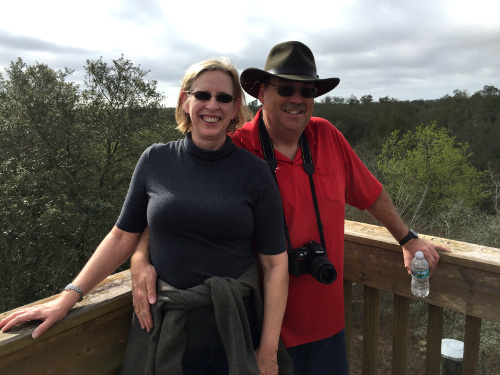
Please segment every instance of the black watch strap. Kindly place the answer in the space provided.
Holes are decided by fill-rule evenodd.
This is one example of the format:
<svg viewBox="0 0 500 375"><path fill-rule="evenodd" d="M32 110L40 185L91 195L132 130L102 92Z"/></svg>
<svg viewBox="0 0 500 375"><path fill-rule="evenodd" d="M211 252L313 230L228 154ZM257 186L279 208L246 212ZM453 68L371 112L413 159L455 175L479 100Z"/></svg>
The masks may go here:
<svg viewBox="0 0 500 375"><path fill-rule="evenodd" d="M412 239L417 238L418 238L418 234L412 229L410 229L408 233L404 238L399 241L400 246L402 246L404 245Z"/></svg>

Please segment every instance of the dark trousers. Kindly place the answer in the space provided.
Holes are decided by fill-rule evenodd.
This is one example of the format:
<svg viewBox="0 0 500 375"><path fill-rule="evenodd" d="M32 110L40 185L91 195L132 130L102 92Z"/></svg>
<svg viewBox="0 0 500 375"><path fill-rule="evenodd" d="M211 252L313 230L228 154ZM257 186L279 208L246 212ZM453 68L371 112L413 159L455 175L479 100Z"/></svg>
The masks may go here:
<svg viewBox="0 0 500 375"><path fill-rule="evenodd" d="M183 371L184 375L229 375L229 366L225 350L219 335L217 335L218 337L212 341L212 346L208 347L186 347L182 361ZM254 349L255 351L257 349L260 341L260 333L258 330L256 322L252 318L249 322ZM189 332L188 337L193 336L195 332ZM193 341L188 339L188 342Z"/></svg>
<svg viewBox="0 0 500 375"><path fill-rule="evenodd" d="M310 343L287 348L289 354L293 362L294 368L294 375L348 375L348 368L346 352L345 337L345 331L343 330L335 335L325 339Z"/></svg>
<svg viewBox="0 0 500 375"><path fill-rule="evenodd" d="M184 375L214 375L212 374L228 375L229 371L227 357L223 345L215 347L201 348L186 348L182 362L183 370Z"/></svg>

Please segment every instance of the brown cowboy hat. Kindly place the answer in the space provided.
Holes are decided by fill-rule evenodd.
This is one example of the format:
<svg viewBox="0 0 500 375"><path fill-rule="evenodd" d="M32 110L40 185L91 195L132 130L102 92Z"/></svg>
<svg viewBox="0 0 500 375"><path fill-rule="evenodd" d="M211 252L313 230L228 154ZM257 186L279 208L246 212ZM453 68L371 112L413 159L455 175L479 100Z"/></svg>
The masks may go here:
<svg viewBox="0 0 500 375"><path fill-rule="evenodd" d="M270 52L266 61L265 70L254 68L245 69L242 73L240 78L241 84L244 90L253 97L258 98L260 87L260 83L267 78L274 76L283 79L292 81L313 82L318 91L317 97L325 94L335 88L339 84L340 78L334 78L320 79L316 71L316 67L314 57L310 49L303 43L296 41L287 41L279 44L273 47Z"/></svg>

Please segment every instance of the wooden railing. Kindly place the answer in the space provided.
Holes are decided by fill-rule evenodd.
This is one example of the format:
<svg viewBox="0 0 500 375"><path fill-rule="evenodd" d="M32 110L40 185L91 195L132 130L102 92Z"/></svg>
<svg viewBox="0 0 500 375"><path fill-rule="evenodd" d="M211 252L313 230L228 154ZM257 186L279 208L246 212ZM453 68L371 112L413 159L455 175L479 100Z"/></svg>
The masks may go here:
<svg viewBox="0 0 500 375"><path fill-rule="evenodd" d="M453 253L442 253L438 267L431 278L431 292L424 301L428 304L429 311L428 318L425 375L440 375L440 365L441 343L443 328L443 307L466 315L464 344L463 375L477 375L481 319L500 323L500 250L492 248L434 237L423 236L433 243L446 245ZM403 265L400 247L384 228L353 222L346 222L344 273L344 286L346 313L346 327L348 338L351 325L351 294L353 282L364 285L363 321L363 348L362 373L366 375L377 374L377 345L379 322L380 291L384 290L394 294L394 308L392 358L392 374L403 375L407 373L407 366L409 335L409 307L412 297L409 285L409 276Z"/></svg>
<svg viewBox="0 0 500 375"><path fill-rule="evenodd" d="M111 375L119 372L128 332L132 310L130 274L125 271L109 277L71 311L68 317L50 329L39 339L33 340L30 335L37 322L30 322L7 333L0 333L0 375L32 374L74 374ZM409 341L409 308L412 297L409 286L410 279L403 265L400 247L384 228L370 225L347 221L345 233L345 266L344 283L348 353L350 354L352 283L364 285L363 308L363 331L362 374L369 375L377 373L380 293L386 291L394 295L394 306L392 356L392 374L406 375ZM464 344L463 374L472 375L477 373L480 331L482 319L500 323L500 250L441 238L427 237L432 242L444 244L452 250L452 254L442 254L439 266L432 276L430 294L424 301L429 305L425 374L431 375L440 373L440 351L443 327L443 309L450 309L466 315L466 322ZM44 302L56 297L52 297L35 303ZM0 314L0 319L8 313Z"/></svg>

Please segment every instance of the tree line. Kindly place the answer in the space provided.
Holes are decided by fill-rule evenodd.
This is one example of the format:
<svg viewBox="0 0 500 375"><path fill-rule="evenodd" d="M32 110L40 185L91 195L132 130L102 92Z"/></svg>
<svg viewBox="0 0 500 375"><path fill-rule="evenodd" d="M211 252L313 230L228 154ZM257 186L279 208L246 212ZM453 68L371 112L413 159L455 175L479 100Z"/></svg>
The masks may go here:
<svg viewBox="0 0 500 375"><path fill-rule="evenodd" d="M178 139L183 135L175 129L174 109L162 106L163 94L158 91L156 80L147 80L148 73L122 56L108 64L101 59L86 61L86 77L82 88L70 81L72 70L54 70L44 64L27 65L20 58L7 68L5 77L0 73L0 254L2 260L0 290L0 311L5 311L57 293L72 279L116 221L137 160L146 147L153 143ZM483 90L472 95L460 90L437 100L400 101L387 97L375 102L371 96L343 98L327 96L315 104L314 115L326 118L340 129L365 163L385 185L406 221L420 231L500 247L490 227L498 226L500 185L499 123L500 119L500 91L492 86L485 86ZM349 219L368 220L360 213L349 209ZM248 103L253 112L258 109L258 101Z"/></svg>
<svg viewBox="0 0 500 375"><path fill-rule="evenodd" d="M495 234L500 224L500 98L500 90L493 86L485 86L480 91L470 94L465 91L455 90L453 94L434 100L401 101L386 97L375 102L370 95L350 98L327 97L315 106L315 115L326 118L338 127L375 175L381 180L393 199L400 213L409 225L427 233L500 248L500 242Z"/></svg>

